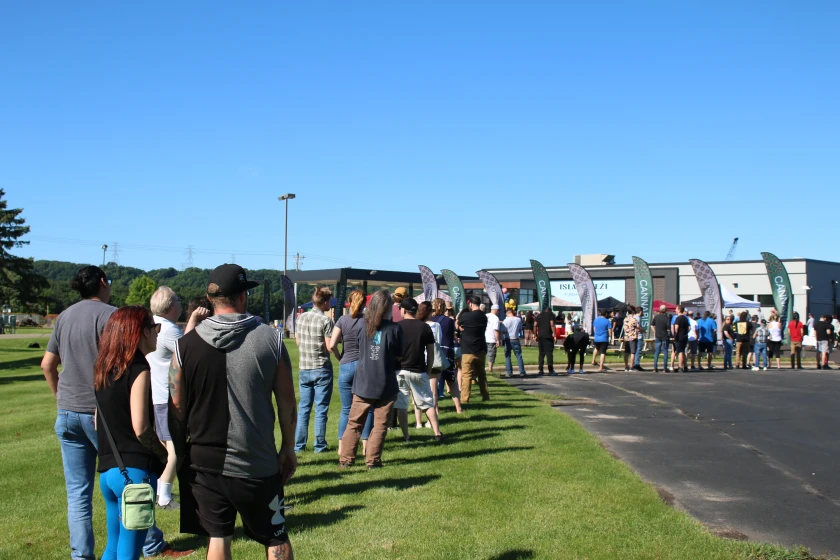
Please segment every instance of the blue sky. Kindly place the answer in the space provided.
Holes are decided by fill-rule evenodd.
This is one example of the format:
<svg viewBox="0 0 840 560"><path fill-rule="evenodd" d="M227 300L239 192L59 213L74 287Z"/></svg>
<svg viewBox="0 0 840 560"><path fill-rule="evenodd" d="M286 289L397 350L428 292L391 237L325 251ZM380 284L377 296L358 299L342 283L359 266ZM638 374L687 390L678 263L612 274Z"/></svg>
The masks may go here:
<svg viewBox="0 0 840 560"><path fill-rule="evenodd" d="M836 2L352 2L184 3L5 2L0 9L0 181L11 207L23 207L32 231L24 255L47 259L101 263L100 244L118 242L120 263L147 269L185 264L187 247L193 246L195 266L211 267L232 259L249 268L283 267L283 207L276 196L291 191L289 250L306 255L305 269L351 266L413 271L418 263L468 274L482 267L527 266L531 257L550 265L564 264L580 253L610 253L625 263L635 254L651 262L723 259L734 236L741 237L736 257L760 259L759 251L840 261L835 231L840 173L840 5Z"/></svg>

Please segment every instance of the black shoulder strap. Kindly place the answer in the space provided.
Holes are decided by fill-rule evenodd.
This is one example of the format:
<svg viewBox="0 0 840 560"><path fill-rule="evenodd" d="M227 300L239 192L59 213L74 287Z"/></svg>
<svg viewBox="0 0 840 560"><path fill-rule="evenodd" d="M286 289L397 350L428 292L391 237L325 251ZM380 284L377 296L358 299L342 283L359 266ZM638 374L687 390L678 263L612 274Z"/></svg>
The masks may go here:
<svg viewBox="0 0 840 560"><path fill-rule="evenodd" d="M109 444L117 462L120 471L126 479L126 483L132 483L128 475L117 446L109 429L107 422L103 413L97 397L96 398L98 411L97 420L102 422Z"/></svg>

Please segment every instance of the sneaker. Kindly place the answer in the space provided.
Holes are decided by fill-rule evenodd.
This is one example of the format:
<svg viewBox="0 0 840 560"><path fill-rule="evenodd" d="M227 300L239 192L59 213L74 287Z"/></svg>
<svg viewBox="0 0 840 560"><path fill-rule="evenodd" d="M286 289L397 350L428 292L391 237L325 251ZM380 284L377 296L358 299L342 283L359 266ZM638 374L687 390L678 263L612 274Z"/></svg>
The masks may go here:
<svg viewBox="0 0 840 560"><path fill-rule="evenodd" d="M817 364L816 369L818 370L822 369L822 366L819 364Z"/></svg>
<svg viewBox="0 0 840 560"><path fill-rule="evenodd" d="M524 378L528 376L527 375L526 373L520 373L519 376L520 378Z"/></svg>
<svg viewBox="0 0 840 560"><path fill-rule="evenodd" d="M353 463L345 462L340 462L338 466L338 468L344 470L344 469L348 469L353 466Z"/></svg>
<svg viewBox="0 0 840 560"><path fill-rule="evenodd" d="M827 364L826 364L822 366L822 369L826 370L830 370L834 368L832 368Z"/></svg>
<svg viewBox="0 0 840 560"><path fill-rule="evenodd" d="M436 442L440 442L444 440L444 434L434 435L434 441Z"/></svg>
<svg viewBox="0 0 840 560"><path fill-rule="evenodd" d="M704 368L701 366L699 366L698 369L700 371L704 371Z"/></svg>
<svg viewBox="0 0 840 560"><path fill-rule="evenodd" d="M751 369L751 371L759 371L759 367L755 366L754 365Z"/></svg>
<svg viewBox="0 0 840 560"><path fill-rule="evenodd" d="M672 371L671 369L667 368L665 368L664 371L666 373L671 373Z"/></svg>
<svg viewBox="0 0 840 560"><path fill-rule="evenodd" d="M538 371L537 375L539 376L543 376L544 374L544 372L542 371Z"/></svg>
<svg viewBox="0 0 840 560"><path fill-rule="evenodd" d="M549 370L548 375L557 375L557 372L555 371L550 371Z"/></svg>
<svg viewBox="0 0 840 560"><path fill-rule="evenodd" d="M367 470L374 470L383 468L383 464L380 461L367 465Z"/></svg>
<svg viewBox="0 0 840 560"><path fill-rule="evenodd" d="M582 374L584 373L584 369L582 368L580 368L578 372L578 373Z"/></svg>
<svg viewBox="0 0 840 560"><path fill-rule="evenodd" d="M642 372L648 371L646 370L645 370L640 364L639 366L635 366L636 370Z"/></svg>
<svg viewBox="0 0 840 560"><path fill-rule="evenodd" d="M768 371L768 367L764 367L763 370L764 371Z"/></svg>
<svg viewBox="0 0 840 560"><path fill-rule="evenodd" d="M181 509L179 504L175 499L171 499L168 503L164 504L162 504L158 503L158 507L165 510L171 510L173 511Z"/></svg>
<svg viewBox="0 0 840 560"><path fill-rule="evenodd" d="M654 373L658 373L659 371L659 369L658 368L654 368Z"/></svg>
<svg viewBox="0 0 840 560"><path fill-rule="evenodd" d="M188 556L193 554L196 550L190 549L191 550L178 551L172 548L172 547L168 542L161 551L157 554L148 558L179 558Z"/></svg>

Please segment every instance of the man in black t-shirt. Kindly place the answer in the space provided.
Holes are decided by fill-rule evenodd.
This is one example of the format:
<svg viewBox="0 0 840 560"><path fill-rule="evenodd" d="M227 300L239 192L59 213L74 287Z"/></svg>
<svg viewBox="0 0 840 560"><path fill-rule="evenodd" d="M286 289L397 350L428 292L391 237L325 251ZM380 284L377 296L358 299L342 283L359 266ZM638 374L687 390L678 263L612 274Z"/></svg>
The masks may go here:
<svg viewBox="0 0 840 560"><path fill-rule="evenodd" d="M458 318L457 327L460 332L462 357L461 362L462 375L461 390L461 405L468 403L470 396L472 378L476 377L483 401L489 400L485 366L485 358L487 351L485 340L485 333L488 321L486 315L480 311L481 300L479 296L473 295L468 298L469 311L462 312Z"/></svg>
<svg viewBox="0 0 840 560"><path fill-rule="evenodd" d="M668 365L668 349L670 330L670 323L667 314L667 306L661 305L659 309L659 313L652 319L652 325L654 329L655 337L654 366L654 372L658 372L658 362L660 354L663 354L663 368L666 373L669 372Z"/></svg>
<svg viewBox="0 0 840 560"><path fill-rule="evenodd" d="M686 365L686 357L685 353L688 341L689 334L690 322L685 315L685 311L683 306L679 305L677 308L678 315L674 323L673 327L675 342L675 349L678 359L678 367L684 372L688 372Z"/></svg>
<svg viewBox="0 0 840 560"><path fill-rule="evenodd" d="M428 324L415 318L418 307L415 298L404 298L400 305L402 319L400 323L403 333L403 346L397 378L399 387L399 393L394 407L397 411L398 419L402 429L404 439L408 442L408 417L407 413L409 400L412 396L415 409L425 412L434 432L436 441L442 438L439 428L437 412L434 406L433 396L429 376L432 370L435 340L433 332Z"/></svg>
<svg viewBox="0 0 840 560"><path fill-rule="evenodd" d="M834 337L833 327L830 321L830 316L824 314L815 324L814 329L816 337L818 354L817 365L817 369L831 369L828 364L829 355Z"/></svg>
<svg viewBox="0 0 840 560"><path fill-rule="evenodd" d="M543 364L547 360L549 375L557 375L553 368L553 355L554 345L556 341L555 317L552 311L548 310L542 312L537 316L535 324L535 337L537 338L539 351L538 375L544 375Z"/></svg>
<svg viewBox="0 0 840 560"><path fill-rule="evenodd" d="M754 328L749 316L747 312L742 312L739 317L739 321L732 326L735 333L736 355L736 368L741 369L747 369L747 364L750 352L750 345Z"/></svg>

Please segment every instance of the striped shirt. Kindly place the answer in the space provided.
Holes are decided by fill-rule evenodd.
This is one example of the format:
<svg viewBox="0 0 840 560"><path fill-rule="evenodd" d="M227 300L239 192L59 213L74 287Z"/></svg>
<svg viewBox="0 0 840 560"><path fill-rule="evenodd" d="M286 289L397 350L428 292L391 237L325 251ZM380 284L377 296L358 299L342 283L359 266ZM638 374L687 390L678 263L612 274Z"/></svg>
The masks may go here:
<svg viewBox="0 0 840 560"><path fill-rule="evenodd" d="M296 330L296 338L299 350L299 370L306 370L320 369L326 367L330 362L330 357L326 345L326 340L331 337L334 323L322 310L313 306L312 310L303 314L297 319Z"/></svg>

